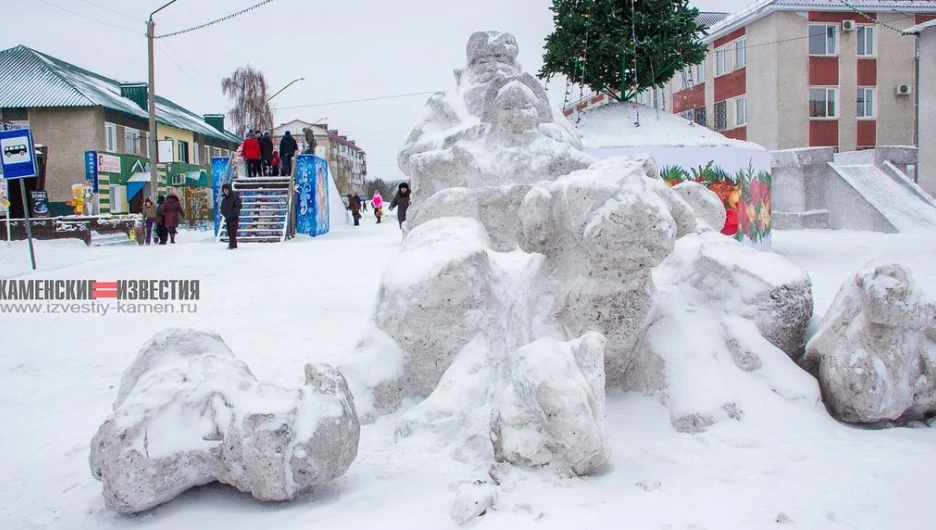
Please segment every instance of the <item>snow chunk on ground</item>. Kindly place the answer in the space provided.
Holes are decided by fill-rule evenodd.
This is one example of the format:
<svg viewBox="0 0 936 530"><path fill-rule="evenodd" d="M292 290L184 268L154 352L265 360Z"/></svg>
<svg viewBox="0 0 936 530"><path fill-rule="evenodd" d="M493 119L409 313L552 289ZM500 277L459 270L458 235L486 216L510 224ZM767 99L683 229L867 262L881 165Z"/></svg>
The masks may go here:
<svg viewBox="0 0 936 530"><path fill-rule="evenodd" d="M217 334L203 331L171 329L161 332L146 344L124 375L114 410L100 427L91 444L90 463L94 477L103 482L106 504L120 512L137 513L171 500L190 488L216 481L229 484L263 501L289 500L312 487L335 479L346 471L356 457L360 430L352 397L342 374L327 366L306 365L304 388L295 391L258 382L245 364L237 359Z"/></svg>
<svg viewBox="0 0 936 530"><path fill-rule="evenodd" d="M833 415L844 421L862 423L920 419L936 414L936 306L917 285L908 269L898 263L879 265L871 262L844 283L816 333L808 343L803 365L818 377L825 401Z"/></svg>

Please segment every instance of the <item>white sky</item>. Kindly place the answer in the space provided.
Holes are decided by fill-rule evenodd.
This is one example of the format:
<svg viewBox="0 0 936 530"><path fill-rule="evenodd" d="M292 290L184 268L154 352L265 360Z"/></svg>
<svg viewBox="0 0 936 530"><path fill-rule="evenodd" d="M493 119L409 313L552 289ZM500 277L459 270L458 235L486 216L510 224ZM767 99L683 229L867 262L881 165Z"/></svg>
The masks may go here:
<svg viewBox="0 0 936 530"><path fill-rule="evenodd" d="M367 152L369 178L401 179L395 155L420 116L426 96L351 104L285 108L383 96L449 89L454 85L452 70L464 63L464 48L470 34L478 30L499 30L514 33L521 47L520 61L527 71L535 74L541 64L543 38L553 29L549 0L276 0L247 14L209 28L156 42L156 92L199 114L227 112L230 104L220 91L220 79L245 63L264 72L272 93L297 77L306 78L273 99L276 124L298 119L314 122L326 116L328 125L353 139ZM145 17L168 0L0 0L0 10L5 12L0 33L0 50L22 44L109 77L130 82L147 80ZM261 0L181 0L155 16L157 34L183 29L227 15L254 4ZM742 8L750 0L694 0L701 10L730 11ZM563 87L556 81L550 87L551 96L561 103Z"/></svg>

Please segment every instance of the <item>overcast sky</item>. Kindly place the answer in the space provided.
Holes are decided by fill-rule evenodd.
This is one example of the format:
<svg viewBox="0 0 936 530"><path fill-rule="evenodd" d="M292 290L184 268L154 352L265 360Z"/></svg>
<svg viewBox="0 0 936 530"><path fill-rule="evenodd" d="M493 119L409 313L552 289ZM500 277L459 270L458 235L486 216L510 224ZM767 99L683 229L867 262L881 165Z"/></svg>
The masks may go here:
<svg viewBox="0 0 936 530"><path fill-rule="evenodd" d="M334 102L448 89L454 85L452 70L464 63L464 47L471 33L478 30L511 31L519 40L523 68L535 74L541 64L543 38L552 30L550 0L275 0L244 15L204 29L156 41L156 92L199 114L227 112L230 104L220 91L220 79L247 63L263 72L273 92L300 76L306 78L273 99L276 124L298 119L313 122L326 117L329 126L357 141L368 154L369 177L393 180L403 176L396 166L396 153L418 119L427 95L352 104L330 105ZM149 13L169 0L0 0L0 10L4 11L0 50L22 44L109 77L128 82L147 81L145 23ZM155 16L157 35L186 28L221 17L260 2L256 0L181 0ZM742 8L750 0L694 0L701 10L730 11ZM555 81L549 90L560 103L563 87Z"/></svg>

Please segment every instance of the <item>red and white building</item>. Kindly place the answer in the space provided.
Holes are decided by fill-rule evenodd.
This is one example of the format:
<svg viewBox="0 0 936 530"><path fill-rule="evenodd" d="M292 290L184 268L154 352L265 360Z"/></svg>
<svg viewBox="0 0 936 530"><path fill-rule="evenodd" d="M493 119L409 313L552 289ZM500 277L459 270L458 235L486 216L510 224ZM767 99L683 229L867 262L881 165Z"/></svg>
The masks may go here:
<svg viewBox="0 0 936 530"><path fill-rule="evenodd" d="M936 94L919 94L917 78L917 41L901 33L906 29L936 18L936 0L759 0L743 10L709 24L708 35L703 38L710 50L705 62L680 72L665 86L641 95L638 101L668 112L680 113L729 137L751 141L773 150L828 145L845 152L882 145L912 145L916 143L917 98L936 98ZM567 115L604 102L608 98L594 96L567 108ZM718 19L719 14L703 14Z"/></svg>

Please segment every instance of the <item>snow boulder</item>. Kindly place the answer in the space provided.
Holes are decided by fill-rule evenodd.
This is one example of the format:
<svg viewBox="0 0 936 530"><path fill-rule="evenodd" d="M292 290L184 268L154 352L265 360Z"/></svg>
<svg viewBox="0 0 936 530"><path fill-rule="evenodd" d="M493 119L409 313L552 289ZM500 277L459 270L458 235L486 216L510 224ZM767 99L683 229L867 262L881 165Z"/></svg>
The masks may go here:
<svg viewBox="0 0 936 530"><path fill-rule="evenodd" d="M94 477L103 482L106 505L127 514L146 510L173 499L190 488L217 481L228 484L263 501L282 501L343 475L356 457L360 430L352 397L342 375L330 367L306 365L304 388L292 390L258 382L245 364L237 359L217 334L203 331L172 329L159 333L144 346L123 377L114 410L100 427L91 444L90 464Z"/></svg>
<svg viewBox="0 0 936 530"><path fill-rule="evenodd" d="M394 339L405 353L402 369L398 376L381 384L375 393L381 397L375 404L378 409L395 409L402 398L430 395L458 352L478 334L490 328L500 312L496 297L491 292L495 274L488 256L489 242L483 226L474 219L458 217L438 219L420 225L407 236L399 254L385 271L379 292L375 320L377 327Z"/></svg>
<svg viewBox="0 0 936 530"><path fill-rule="evenodd" d="M936 414L936 306L918 287L907 268L899 264L878 265L870 263L845 282L819 326L819 330L808 343L802 365L819 379L824 400L832 414L843 421L870 424L889 421L921 419Z"/></svg>
<svg viewBox="0 0 936 530"><path fill-rule="evenodd" d="M705 186L699 183L691 181L685 181L672 188L693 210L697 219L713 229L720 231L724 225L727 213L723 203L719 197Z"/></svg>
<svg viewBox="0 0 936 530"><path fill-rule="evenodd" d="M495 407L491 424L491 436L496 461L525 466L553 466L581 476L590 473L609 461L609 452L605 413L605 381L603 365L604 336L593 332L579 339L564 343L549 339L541 339L519 348L512 357L508 382L502 393L502 401Z"/></svg>
<svg viewBox="0 0 936 530"><path fill-rule="evenodd" d="M812 300L808 275L779 256L747 247L706 227L677 241L673 253L652 271L655 291L647 328L625 368L619 384L625 389L658 396L669 409L672 425L681 432L700 432L720 421L742 419L748 406L757 406L765 400L781 399L786 402L800 402L812 406L820 401L816 381L797 366L787 352L780 350L779 345L788 344L792 351L800 344L812 311ZM773 319L784 318L787 327L779 329ZM755 388L756 393L744 392L744 388Z"/></svg>

